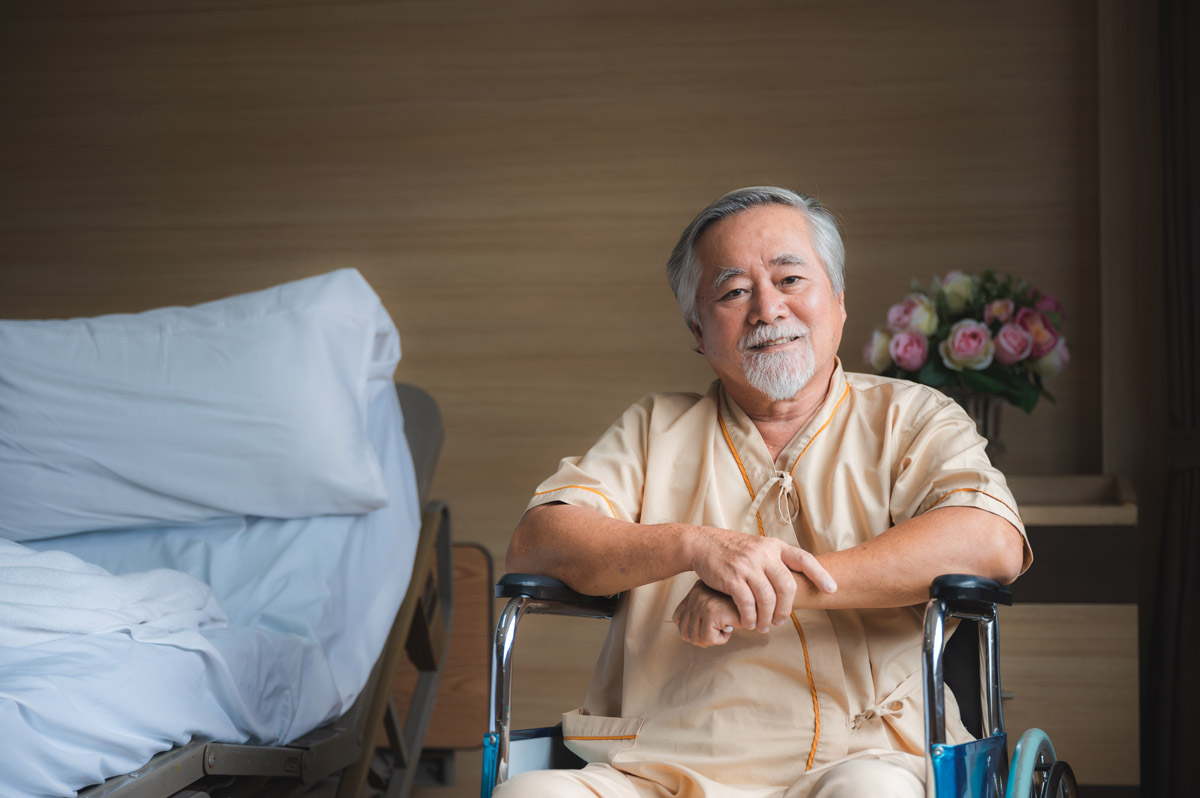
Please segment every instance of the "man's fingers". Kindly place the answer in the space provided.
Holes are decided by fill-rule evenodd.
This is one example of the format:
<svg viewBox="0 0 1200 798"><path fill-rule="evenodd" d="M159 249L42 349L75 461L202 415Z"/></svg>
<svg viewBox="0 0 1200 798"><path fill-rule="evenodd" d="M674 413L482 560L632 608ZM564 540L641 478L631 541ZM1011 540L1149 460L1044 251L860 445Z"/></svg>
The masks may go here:
<svg viewBox="0 0 1200 798"><path fill-rule="evenodd" d="M757 607L757 601L754 593L744 583L735 587L730 596L739 614L741 626L748 629L754 629L758 620Z"/></svg>
<svg viewBox="0 0 1200 798"><path fill-rule="evenodd" d="M756 628L760 632L768 632L773 622L777 603L776 587L769 577L762 577L753 586L755 597L757 602L756 613L756 623L746 628Z"/></svg>
<svg viewBox="0 0 1200 798"><path fill-rule="evenodd" d="M710 645L723 645L729 640L732 635L732 626L726 626L720 628L710 627Z"/></svg>
<svg viewBox="0 0 1200 798"><path fill-rule="evenodd" d="M705 619L701 613L693 613L686 621L681 631L684 640L696 646L705 648L724 644L731 637L732 627L720 627L714 626L712 622ZM725 628L731 629L726 633Z"/></svg>
<svg viewBox="0 0 1200 798"><path fill-rule="evenodd" d="M815 584L818 589L826 593L834 593L837 589L836 583L814 555L798 547L789 547L783 551L782 560L792 570L803 574Z"/></svg>
<svg viewBox="0 0 1200 798"><path fill-rule="evenodd" d="M796 583L791 570L781 565L781 567L773 569L767 573L776 592L776 602L771 620L774 625L778 625L789 617L793 609L796 590Z"/></svg>

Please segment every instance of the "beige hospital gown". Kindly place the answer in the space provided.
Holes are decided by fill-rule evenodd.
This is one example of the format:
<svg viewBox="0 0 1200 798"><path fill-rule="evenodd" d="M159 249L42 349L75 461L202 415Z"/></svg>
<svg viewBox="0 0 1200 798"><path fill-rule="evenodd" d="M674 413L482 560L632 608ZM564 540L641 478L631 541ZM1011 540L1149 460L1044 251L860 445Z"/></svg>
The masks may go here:
<svg viewBox="0 0 1200 798"><path fill-rule="evenodd" d="M802 796L830 765L857 755L884 758L922 775L921 608L825 611L803 610L767 635L738 629L726 645L703 649L682 641L670 618L697 578L692 572L628 591L620 605L582 707L564 716L564 738L581 757L669 786L671 795L719 795L721 785L791 787L787 796ZM879 377L845 373L837 366L826 402L773 462L754 424L716 382L706 394L653 394L634 404L585 456L564 459L557 473L540 486L529 506L558 501L584 506L623 520L642 523L685 522L777 537L818 554L853 547L893 525L937 507L964 506L988 509L1024 531L1003 476L990 466L972 422L954 402L923 386ZM970 739L949 707L951 742Z"/></svg>

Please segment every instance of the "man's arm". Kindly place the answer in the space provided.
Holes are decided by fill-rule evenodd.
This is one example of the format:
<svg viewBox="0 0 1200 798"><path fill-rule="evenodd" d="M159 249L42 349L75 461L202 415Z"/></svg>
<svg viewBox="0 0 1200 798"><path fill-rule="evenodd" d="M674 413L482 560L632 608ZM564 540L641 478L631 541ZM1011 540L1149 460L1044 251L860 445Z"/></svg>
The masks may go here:
<svg viewBox="0 0 1200 798"><path fill-rule="evenodd" d="M812 580L822 588L813 587L814 592L837 589L824 567L810 553L773 538L759 537L723 529L685 524L642 524L617 520L586 508L562 504L547 504L529 509L517 525L506 556L506 571L543 574L560 580L573 589L589 595L609 595L691 571L712 588L732 598L744 628L766 629L787 619L795 600L798 579Z"/></svg>
<svg viewBox="0 0 1200 798"><path fill-rule="evenodd" d="M799 580L795 608L877 608L905 606L925 602L932 579L947 573L969 573L993 579L1003 584L1011 584L1021 572L1024 544L1020 532L1008 521L988 511L972 507L946 507L932 510L892 527L878 536L851 548L822 555L818 559L838 581L840 588L835 596L817 594Z"/></svg>
<svg viewBox="0 0 1200 798"><path fill-rule="evenodd" d="M794 609L857 609L908 606L926 601L932 579L946 573L970 573L1008 584L1017 578L1023 563L1024 543L1019 531L1008 521L982 509L967 507L938 508L895 526L871 540L848 549L821 555L817 558L838 583L838 590L832 595L815 590L808 579L795 574ZM730 634L724 631L734 610L732 600L699 582L675 610L674 619L684 639L701 646L720 645L727 641Z"/></svg>

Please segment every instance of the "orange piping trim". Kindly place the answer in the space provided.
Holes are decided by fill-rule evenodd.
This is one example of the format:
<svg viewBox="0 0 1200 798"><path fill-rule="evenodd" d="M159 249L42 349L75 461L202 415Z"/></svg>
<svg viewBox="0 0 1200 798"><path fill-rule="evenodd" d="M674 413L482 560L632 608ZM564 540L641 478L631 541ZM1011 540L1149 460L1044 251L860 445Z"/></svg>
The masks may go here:
<svg viewBox="0 0 1200 798"><path fill-rule="evenodd" d="M732 441L725 422L722 415L718 412L718 419L724 436L728 446L735 459L744 481L752 500L755 498L755 493L743 463Z"/></svg>
<svg viewBox="0 0 1200 798"><path fill-rule="evenodd" d="M821 729L821 720L818 696L813 677L805 634L794 611L791 616L801 642L814 710L815 721L814 738L806 764L806 772L812 768L819 741Z"/></svg>
<svg viewBox="0 0 1200 798"><path fill-rule="evenodd" d="M832 421L838 409L848 394L850 389L849 383L847 384L841 396L838 400L829 417L821 427L816 432L800 452L789 473L793 476L799 461L818 436L827 428Z"/></svg>
<svg viewBox="0 0 1200 798"><path fill-rule="evenodd" d="M991 498L999 503L1019 518L1019 514L1003 500L981 489L967 487L953 490L942 497L928 509L932 510L955 493L960 492L975 492L980 493Z"/></svg>
<svg viewBox="0 0 1200 798"><path fill-rule="evenodd" d="M617 514L610 500L601 492L595 489L579 485L569 485L533 494L535 497L545 495L559 491L573 488L591 492L603 498L607 505L613 518L618 518Z"/></svg>
<svg viewBox="0 0 1200 798"><path fill-rule="evenodd" d="M791 617L801 643L808 682L814 710L814 739L806 765L805 772L811 770L819 742L821 729L820 706L810 661L806 638L801 624L793 610ZM743 463L732 441L722 415L718 411L718 420L729 448L738 466L752 500L756 497L755 493ZM760 537L765 537L765 531L760 513L756 511L756 516ZM817 433L818 434L829 424L828 420ZM845 391L838 404L845 398Z"/></svg>

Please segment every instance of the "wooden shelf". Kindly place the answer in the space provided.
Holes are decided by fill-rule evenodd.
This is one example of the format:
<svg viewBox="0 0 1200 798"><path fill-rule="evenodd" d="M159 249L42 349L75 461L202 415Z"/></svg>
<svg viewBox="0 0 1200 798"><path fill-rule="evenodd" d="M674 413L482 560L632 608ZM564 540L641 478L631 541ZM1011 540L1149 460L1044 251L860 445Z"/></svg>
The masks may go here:
<svg viewBox="0 0 1200 798"><path fill-rule="evenodd" d="M1134 526L1137 521L1137 507L1131 485L1125 478L1102 475L1050 475L1046 476L1009 476L1008 483L1017 501L1022 520L1028 526Z"/></svg>

